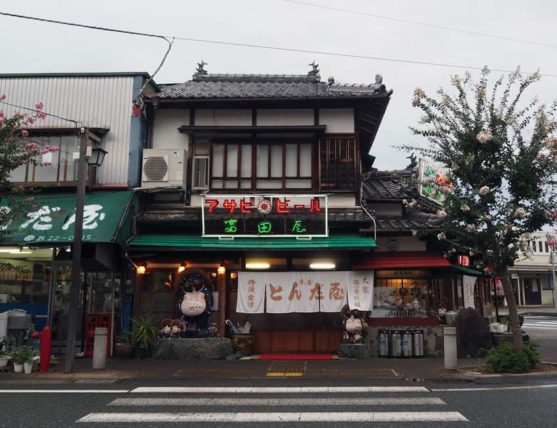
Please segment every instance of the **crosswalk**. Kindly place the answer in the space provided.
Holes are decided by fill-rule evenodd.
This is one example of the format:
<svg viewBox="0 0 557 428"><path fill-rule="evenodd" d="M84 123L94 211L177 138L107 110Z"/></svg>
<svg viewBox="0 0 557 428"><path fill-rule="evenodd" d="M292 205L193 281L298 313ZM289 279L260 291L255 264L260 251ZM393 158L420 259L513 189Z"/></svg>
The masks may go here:
<svg viewBox="0 0 557 428"><path fill-rule="evenodd" d="M108 403L106 411L88 414L76 421L80 423L132 423L136 424L181 423L258 423L258 425L269 423L308 423L333 422L337 423L392 422L468 422L467 418L459 412L448 410L446 402L432 394L427 388L418 386L401 386L269 387L138 387Z"/></svg>
<svg viewBox="0 0 557 428"><path fill-rule="evenodd" d="M536 316L534 317L525 317L522 327L524 329L527 331L531 329L548 330L557 330L557 317L541 316Z"/></svg>

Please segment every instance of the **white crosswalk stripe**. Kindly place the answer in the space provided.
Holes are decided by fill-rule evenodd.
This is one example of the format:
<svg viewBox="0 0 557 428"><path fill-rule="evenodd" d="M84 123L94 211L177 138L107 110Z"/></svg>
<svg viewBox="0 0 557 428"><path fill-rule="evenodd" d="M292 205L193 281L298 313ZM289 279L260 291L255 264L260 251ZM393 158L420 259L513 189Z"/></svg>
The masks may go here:
<svg viewBox="0 0 557 428"><path fill-rule="evenodd" d="M76 421L82 423L132 423L136 424L151 423L254 423L306 422L310 423L329 422L359 423L368 422L467 422L467 418L457 411L448 411L447 404L441 398L433 397L427 388L414 386L367 386L343 387L140 387L130 391L125 397L119 397L108 403L107 407L119 411L107 411L89 414ZM380 411L380 406L389 406L389 411ZM170 407L174 407L180 411L168 412ZM156 407L162 407L165 411L157 412ZM282 407L285 411L277 411ZM137 412L140 407L143 412ZM257 397L253 394L263 395Z"/></svg>

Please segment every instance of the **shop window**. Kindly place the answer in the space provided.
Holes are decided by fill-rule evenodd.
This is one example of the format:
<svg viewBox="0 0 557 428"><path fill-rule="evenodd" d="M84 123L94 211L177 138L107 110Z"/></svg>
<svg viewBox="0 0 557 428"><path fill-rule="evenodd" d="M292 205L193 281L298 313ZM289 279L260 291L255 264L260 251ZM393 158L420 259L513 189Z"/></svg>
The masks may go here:
<svg viewBox="0 0 557 428"><path fill-rule="evenodd" d="M374 304L371 316L374 318L408 318L427 317L431 315L430 311L431 307L431 288L429 280L425 279L377 278L374 288Z"/></svg>

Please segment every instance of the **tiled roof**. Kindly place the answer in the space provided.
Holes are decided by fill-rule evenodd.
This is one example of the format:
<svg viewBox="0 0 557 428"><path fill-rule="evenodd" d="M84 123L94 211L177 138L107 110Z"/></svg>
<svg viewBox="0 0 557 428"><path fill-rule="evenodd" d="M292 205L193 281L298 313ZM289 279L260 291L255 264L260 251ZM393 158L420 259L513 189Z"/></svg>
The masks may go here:
<svg viewBox="0 0 557 428"><path fill-rule="evenodd" d="M146 94L146 98L191 100L200 99L252 99L267 98L278 99L330 98L353 97L388 97L390 94L382 83L377 83L365 85L356 85L338 84L331 82L321 82L319 76L314 74L302 75L233 74L202 74L196 73L192 80L181 83L166 85L159 85L160 91L155 93Z"/></svg>

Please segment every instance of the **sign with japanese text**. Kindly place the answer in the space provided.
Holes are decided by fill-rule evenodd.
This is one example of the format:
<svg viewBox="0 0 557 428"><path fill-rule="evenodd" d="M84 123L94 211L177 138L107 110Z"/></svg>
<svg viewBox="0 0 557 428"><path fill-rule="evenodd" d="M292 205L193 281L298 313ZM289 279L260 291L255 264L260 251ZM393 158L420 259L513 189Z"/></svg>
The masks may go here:
<svg viewBox="0 0 557 428"><path fill-rule="evenodd" d="M209 237L231 238L238 237L293 237L297 236L312 237L328 237L328 211L326 195L261 195L202 195L202 211L203 229L202 236Z"/></svg>
<svg viewBox="0 0 557 428"><path fill-rule="evenodd" d="M2 200L0 209L12 214L6 224L0 225L0 229L3 233L3 241L7 243L34 244L63 243L72 243L74 238L75 212L76 201L74 195L59 194L55 195L42 195L32 196L19 200ZM117 231L131 199L133 192L98 192L86 196L83 213L83 230L82 241L87 242L113 242L116 238Z"/></svg>
<svg viewBox="0 0 557 428"><path fill-rule="evenodd" d="M447 179L447 175L440 167L429 161L420 158L418 170L418 190L420 195L425 197L428 199L441 205L445 202L447 193L453 188L453 184Z"/></svg>
<svg viewBox="0 0 557 428"><path fill-rule="evenodd" d="M294 313L340 312L343 306L348 303L350 309L357 309L363 311L370 311L373 306L374 271L333 271L325 272L238 272L238 295L236 312L241 313Z"/></svg>

